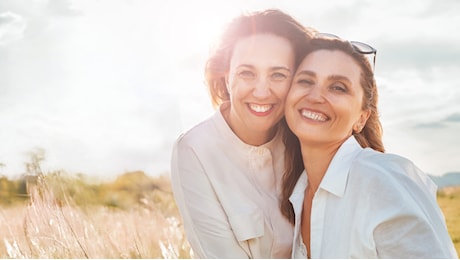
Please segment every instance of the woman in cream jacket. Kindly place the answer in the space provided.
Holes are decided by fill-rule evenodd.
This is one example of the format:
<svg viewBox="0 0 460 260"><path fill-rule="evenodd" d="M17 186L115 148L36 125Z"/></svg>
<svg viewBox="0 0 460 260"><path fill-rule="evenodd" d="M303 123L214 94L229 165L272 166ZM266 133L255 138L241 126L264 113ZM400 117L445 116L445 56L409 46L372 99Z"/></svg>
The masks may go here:
<svg viewBox="0 0 460 260"><path fill-rule="evenodd" d="M186 234L196 257L203 258L289 258L291 253L293 229L289 222L279 211L279 205L281 182L284 166L284 145L281 138L280 123L284 115L284 103L300 54L301 47L305 45L309 37L308 31L290 16L278 10L267 10L236 18L225 31L217 49L212 54L206 65L206 78L213 102L218 109L213 116L178 137L173 150L171 165L171 176L174 194L183 221Z"/></svg>

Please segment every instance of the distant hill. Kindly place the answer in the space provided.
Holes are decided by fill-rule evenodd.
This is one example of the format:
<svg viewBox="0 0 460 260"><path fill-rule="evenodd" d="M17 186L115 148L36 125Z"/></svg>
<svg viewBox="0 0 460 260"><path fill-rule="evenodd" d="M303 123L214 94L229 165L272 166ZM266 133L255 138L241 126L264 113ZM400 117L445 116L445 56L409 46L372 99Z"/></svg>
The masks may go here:
<svg viewBox="0 0 460 260"><path fill-rule="evenodd" d="M442 188L450 186L460 186L460 172L451 172L440 176L435 176L429 175L430 177L435 183L438 187L438 188Z"/></svg>

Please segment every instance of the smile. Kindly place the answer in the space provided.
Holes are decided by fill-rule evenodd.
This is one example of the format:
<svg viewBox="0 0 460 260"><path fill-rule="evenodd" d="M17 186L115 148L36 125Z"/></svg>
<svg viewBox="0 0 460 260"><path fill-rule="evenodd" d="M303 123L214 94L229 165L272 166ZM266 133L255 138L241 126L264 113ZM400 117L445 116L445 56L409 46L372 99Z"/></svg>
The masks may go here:
<svg viewBox="0 0 460 260"><path fill-rule="evenodd" d="M249 108L253 111L259 113L263 113L268 111L272 109L274 105L270 104L266 105L252 104L248 104Z"/></svg>
<svg viewBox="0 0 460 260"><path fill-rule="evenodd" d="M301 109L301 115L304 117L315 121L324 122L328 120L328 117L325 115L324 114L315 112L308 110L303 109L302 111Z"/></svg>

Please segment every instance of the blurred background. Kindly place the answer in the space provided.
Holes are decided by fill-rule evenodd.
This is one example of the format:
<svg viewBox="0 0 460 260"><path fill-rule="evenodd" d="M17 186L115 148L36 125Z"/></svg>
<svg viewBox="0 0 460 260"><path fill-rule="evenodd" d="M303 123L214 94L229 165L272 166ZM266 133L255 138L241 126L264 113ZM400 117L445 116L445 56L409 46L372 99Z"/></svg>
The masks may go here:
<svg viewBox="0 0 460 260"><path fill-rule="evenodd" d="M276 8L283 10L304 24L320 31L332 33L346 39L366 42L378 49L376 64L376 75L380 93L380 110L387 152L400 154L410 159L429 174L438 176L450 172L460 172L459 148L460 144L460 84L457 78L460 74L460 2L455 0L436 1L431 0L383 1L360 0L331 1L291 0L287 1L261 0L206 1L88 0L0 0L0 175L19 176L25 172L24 164L32 152L45 151L44 171L63 170L70 173L82 173L93 176L112 177L128 171L143 171L151 176L168 173L172 145L179 134L211 115L213 111L204 82L203 70L209 49L225 24L236 16L249 11Z"/></svg>

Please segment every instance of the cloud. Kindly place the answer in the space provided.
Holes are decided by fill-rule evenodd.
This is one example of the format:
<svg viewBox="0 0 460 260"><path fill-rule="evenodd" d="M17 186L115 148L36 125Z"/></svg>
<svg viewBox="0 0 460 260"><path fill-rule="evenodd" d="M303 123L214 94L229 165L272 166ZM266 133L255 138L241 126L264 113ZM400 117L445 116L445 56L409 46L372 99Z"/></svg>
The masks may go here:
<svg viewBox="0 0 460 260"><path fill-rule="evenodd" d="M446 0L442 1L430 1L426 7L425 10L419 13L419 17L423 19L425 19L428 17L433 17L444 16L447 14L454 14L456 17L458 11L460 7L460 2L457 0Z"/></svg>
<svg viewBox="0 0 460 260"><path fill-rule="evenodd" d="M27 26L25 19L21 16L17 14L10 11L8 11L0 14L0 45L5 45L17 40L23 38L24 32Z"/></svg>
<svg viewBox="0 0 460 260"><path fill-rule="evenodd" d="M426 123L419 123L414 126L416 128L424 128L439 129L447 127L449 123L460 123L460 113L453 113L449 115L440 120Z"/></svg>
<svg viewBox="0 0 460 260"><path fill-rule="evenodd" d="M453 9L459 5L451 5L429 0L405 1L390 9L386 2L356 0L344 2L296 1L221 1L205 2L170 1L16 0L0 0L0 14L9 14L0 19L0 34L10 25L20 28L21 21L25 28L16 32L17 40L6 48L0 48L0 125L12 126L0 132L0 162L7 164L6 170L15 172L11 164L16 159L21 167L23 160L18 154L36 145L45 148L50 167L61 167L71 171L106 173L141 169L152 174L168 168L172 143L179 134L211 114L212 110L207 91L203 83L203 68L209 46L224 24L237 15L247 10L277 7L296 17L302 23L347 39L367 42L378 49L376 69L380 84L381 109L386 136L392 143L395 151L412 156L428 170L435 172L458 170L457 161L448 162L458 150L454 138L458 132L460 117L458 102L460 95L456 76L460 58L459 36L454 33L460 21Z"/></svg>
<svg viewBox="0 0 460 260"><path fill-rule="evenodd" d="M395 69L408 68L416 68L424 71L439 67L459 67L460 53L460 48L458 44L455 40L445 40L421 37L413 39L408 39L399 42L395 41L390 42L383 39L380 41L378 57L377 55L378 62L384 69L394 71Z"/></svg>
<svg viewBox="0 0 460 260"><path fill-rule="evenodd" d="M459 123L460 121L460 113L456 113L452 114L445 119L444 121L449 122Z"/></svg>
<svg viewBox="0 0 460 260"><path fill-rule="evenodd" d="M420 123L415 125L415 128L427 128L436 129L440 129L446 127L444 126L446 125L441 122L431 122L429 123Z"/></svg>
<svg viewBox="0 0 460 260"><path fill-rule="evenodd" d="M74 16L81 15L82 11L75 6L72 0L49 0L47 5L47 9L49 10L51 14L59 15L60 16Z"/></svg>

